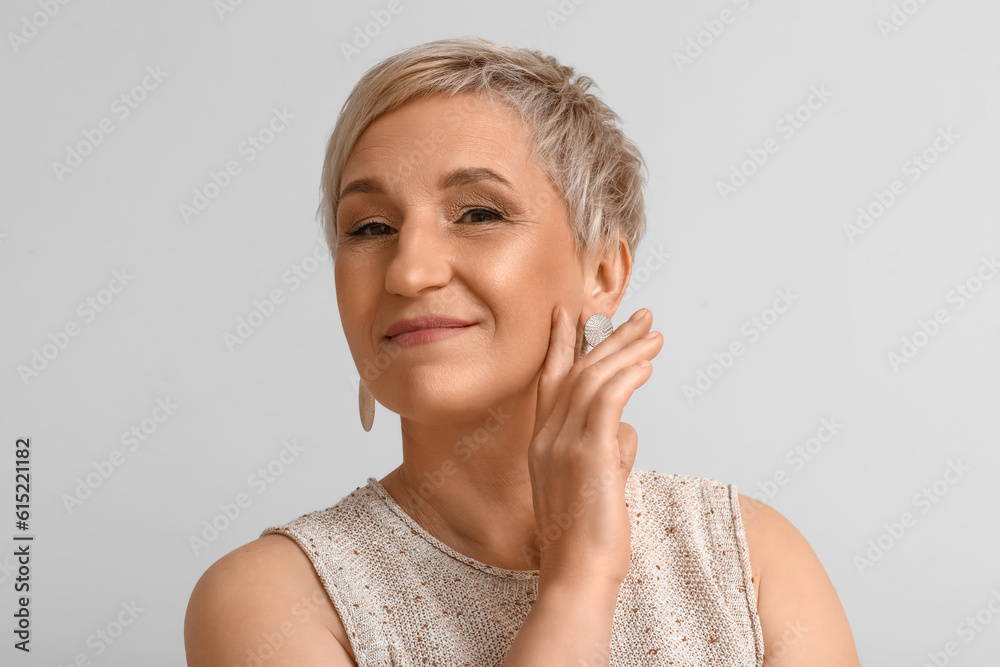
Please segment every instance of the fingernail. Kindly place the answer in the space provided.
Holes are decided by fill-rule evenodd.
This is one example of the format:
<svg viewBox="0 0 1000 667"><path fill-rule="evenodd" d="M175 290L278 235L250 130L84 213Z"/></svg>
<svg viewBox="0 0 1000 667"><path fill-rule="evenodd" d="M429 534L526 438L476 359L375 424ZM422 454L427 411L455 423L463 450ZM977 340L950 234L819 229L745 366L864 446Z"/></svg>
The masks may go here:
<svg viewBox="0 0 1000 667"><path fill-rule="evenodd" d="M652 331L643 336L643 339L652 339L656 337L659 333L658 331Z"/></svg>
<svg viewBox="0 0 1000 667"><path fill-rule="evenodd" d="M643 308L635 312L630 320L631 321L638 321L644 317L650 311L646 308Z"/></svg>

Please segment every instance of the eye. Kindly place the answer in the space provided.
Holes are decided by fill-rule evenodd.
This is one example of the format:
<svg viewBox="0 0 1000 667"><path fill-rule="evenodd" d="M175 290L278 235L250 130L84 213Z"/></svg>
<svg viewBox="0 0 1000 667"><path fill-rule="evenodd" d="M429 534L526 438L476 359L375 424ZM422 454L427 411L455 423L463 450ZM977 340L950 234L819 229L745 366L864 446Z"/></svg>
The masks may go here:
<svg viewBox="0 0 1000 667"><path fill-rule="evenodd" d="M379 236L383 234L366 233L366 230L382 227L383 228L390 229L392 228L384 223L378 222L369 222L354 229L346 233L349 236Z"/></svg>
<svg viewBox="0 0 1000 667"><path fill-rule="evenodd" d="M470 215L475 218L479 218L483 216L491 216L498 220L503 220L503 215L500 213L494 210L486 208L474 208L467 211L462 215L463 219ZM483 221L479 220L478 222L489 222L489 220Z"/></svg>
<svg viewBox="0 0 1000 667"><path fill-rule="evenodd" d="M502 214L492 209L479 207L471 209L463 213L459 220L470 218L473 224L480 224L492 222L492 220L487 219L483 221L482 217L491 218L500 221L504 219ZM379 228L390 230L393 229L385 223L372 221L359 226L346 233L349 236L381 236L386 235L372 231Z"/></svg>

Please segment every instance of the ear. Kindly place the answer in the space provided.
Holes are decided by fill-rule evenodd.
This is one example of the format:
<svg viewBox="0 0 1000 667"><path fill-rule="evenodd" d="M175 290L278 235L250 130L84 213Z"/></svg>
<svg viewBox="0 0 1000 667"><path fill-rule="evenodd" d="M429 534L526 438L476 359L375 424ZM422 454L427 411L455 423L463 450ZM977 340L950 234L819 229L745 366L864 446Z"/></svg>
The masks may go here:
<svg viewBox="0 0 1000 667"><path fill-rule="evenodd" d="M617 243L610 243L608 248L595 251L585 262L585 282L583 296L583 307L579 324L582 330L589 317L597 313L603 313L610 318L616 312L628 286L632 269L632 259L627 240L620 238Z"/></svg>

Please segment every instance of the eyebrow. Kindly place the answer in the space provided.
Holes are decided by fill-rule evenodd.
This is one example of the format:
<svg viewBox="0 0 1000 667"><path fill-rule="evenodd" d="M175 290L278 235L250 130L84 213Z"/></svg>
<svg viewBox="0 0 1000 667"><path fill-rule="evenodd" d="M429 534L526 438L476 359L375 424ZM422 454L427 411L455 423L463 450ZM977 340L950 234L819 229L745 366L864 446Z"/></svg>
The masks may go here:
<svg viewBox="0 0 1000 667"><path fill-rule="evenodd" d="M509 181L491 169L483 167L462 168L451 171L442 178L439 184L440 189L453 188L485 180L497 182L511 190L516 189ZM338 199L342 199L346 196L352 194L384 194L382 181L375 177L367 177L352 181L343 188L339 195Z"/></svg>

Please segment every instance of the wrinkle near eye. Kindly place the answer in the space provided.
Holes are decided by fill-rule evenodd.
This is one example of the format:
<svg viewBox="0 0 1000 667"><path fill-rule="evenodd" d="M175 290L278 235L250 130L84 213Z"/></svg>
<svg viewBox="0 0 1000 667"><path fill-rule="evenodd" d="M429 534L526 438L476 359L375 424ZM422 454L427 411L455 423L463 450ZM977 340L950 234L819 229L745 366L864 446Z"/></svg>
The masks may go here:
<svg viewBox="0 0 1000 667"><path fill-rule="evenodd" d="M512 198L505 196L493 191L488 186L477 184L463 189L461 193L455 195L454 199L455 205L453 216L462 215L462 209L482 207L495 209L505 218L509 218L523 215L523 211Z"/></svg>

